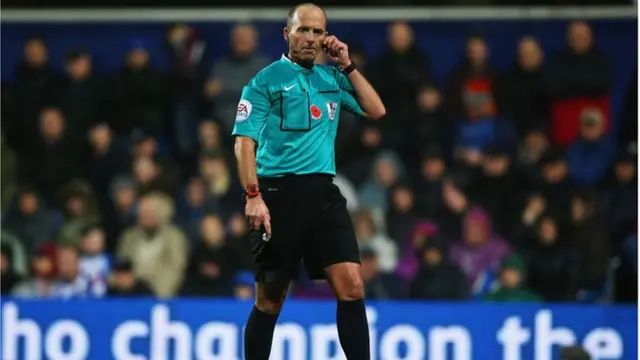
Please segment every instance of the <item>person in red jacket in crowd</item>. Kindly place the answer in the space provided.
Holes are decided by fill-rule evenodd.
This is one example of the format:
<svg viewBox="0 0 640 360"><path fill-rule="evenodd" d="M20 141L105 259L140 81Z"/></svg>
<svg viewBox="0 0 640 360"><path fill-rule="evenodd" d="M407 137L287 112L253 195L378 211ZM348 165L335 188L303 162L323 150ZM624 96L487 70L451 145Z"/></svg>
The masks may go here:
<svg viewBox="0 0 640 360"><path fill-rule="evenodd" d="M551 100L550 109L550 130L551 138L558 147L565 147L573 142L577 138L580 131L580 122L581 114L585 108L592 108L601 111L604 117L604 127L608 129L610 114L610 100L609 95L613 80L613 73L612 64L609 56L595 46L593 41L591 27L585 21L576 21L569 25L567 34L568 48L553 59L549 65L546 80L546 87Z"/></svg>

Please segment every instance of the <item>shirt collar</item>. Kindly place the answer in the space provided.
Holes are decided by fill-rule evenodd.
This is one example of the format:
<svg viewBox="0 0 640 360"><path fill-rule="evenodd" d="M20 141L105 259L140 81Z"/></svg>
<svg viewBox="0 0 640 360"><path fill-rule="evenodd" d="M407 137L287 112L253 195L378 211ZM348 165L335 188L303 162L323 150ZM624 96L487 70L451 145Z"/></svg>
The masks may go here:
<svg viewBox="0 0 640 360"><path fill-rule="evenodd" d="M310 69L305 68L293 62L287 55L287 53L283 53L281 57L281 61L288 64L293 68L299 71L314 71L315 65Z"/></svg>

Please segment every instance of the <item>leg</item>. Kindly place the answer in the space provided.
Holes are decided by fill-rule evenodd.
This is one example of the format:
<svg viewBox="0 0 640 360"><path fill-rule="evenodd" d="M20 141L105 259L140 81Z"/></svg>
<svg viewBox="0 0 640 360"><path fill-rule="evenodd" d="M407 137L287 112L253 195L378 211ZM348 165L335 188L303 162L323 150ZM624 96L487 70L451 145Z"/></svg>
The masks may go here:
<svg viewBox="0 0 640 360"><path fill-rule="evenodd" d="M337 263L326 268L327 277L338 300L337 311L337 323L339 338L343 349L348 360L370 360L370 347L368 323L364 301L364 295L363 282L359 271L360 265L356 263L350 263Z"/></svg>
<svg viewBox="0 0 640 360"><path fill-rule="evenodd" d="M245 336L244 343L246 360L269 360L273 335L277 319L284 302L290 281L297 276L302 255L298 239L299 230L297 226L300 222L295 216L302 212L291 206L293 199L291 194L283 190L278 192L267 192L262 196L271 213L272 227L272 238L265 241L263 237L264 227L258 231L252 230L250 234L255 271L255 305L245 327ZM266 187L278 187L277 185L265 183L260 183Z"/></svg>
<svg viewBox="0 0 640 360"><path fill-rule="evenodd" d="M343 263L339 263L328 266L325 271L327 275L327 278L331 285L338 301L352 301L362 299L364 298L364 290L363 281L360 274L360 264L356 263L347 262Z"/></svg>
<svg viewBox="0 0 640 360"><path fill-rule="evenodd" d="M256 283L255 286L256 293L255 298L255 305L246 324L245 331L244 344L245 360L269 360L272 343L273 335L277 319L284 302L288 288L288 282L283 281L274 283Z"/></svg>
<svg viewBox="0 0 640 360"><path fill-rule="evenodd" d="M336 186L331 183L326 189L326 205L317 226L313 229L304 259L307 270L312 278L326 277L329 281L338 300L337 311L337 325L340 342L348 360L370 360L369 330L364 303L363 282L360 275L359 250L350 216L346 208L346 201Z"/></svg>

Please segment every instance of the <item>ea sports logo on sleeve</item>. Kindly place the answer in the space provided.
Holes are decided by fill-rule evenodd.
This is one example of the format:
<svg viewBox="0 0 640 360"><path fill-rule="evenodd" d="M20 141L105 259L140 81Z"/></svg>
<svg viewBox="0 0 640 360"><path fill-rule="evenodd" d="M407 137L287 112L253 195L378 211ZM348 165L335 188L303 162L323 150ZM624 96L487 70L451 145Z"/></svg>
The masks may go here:
<svg viewBox="0 0 640 360"><path fill-rule="evenodd" d="M241 122L247 120L250 114L252 109L252 105L248 100L242 99L239 103L238 105L236 118L236 122Z"/></svg>
<svg viewBox="0 0 640 360"><path fill-rule="evenodd" d="M310 108L310 112L312 117L312 119L316 120L320 119L322 115L322 111L321 110L318 106L314 105L313 104Z"/></svg>

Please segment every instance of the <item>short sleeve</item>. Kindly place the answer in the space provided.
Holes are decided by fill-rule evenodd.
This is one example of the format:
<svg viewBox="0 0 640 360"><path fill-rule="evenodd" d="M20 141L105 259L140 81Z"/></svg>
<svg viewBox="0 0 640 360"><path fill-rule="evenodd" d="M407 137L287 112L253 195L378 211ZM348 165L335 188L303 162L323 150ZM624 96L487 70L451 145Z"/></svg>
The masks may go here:
<svg viewBox="0 0 640 360"><path fill-rule="evenodd" d="M270 109L270 100L268 94L268 89L264 86L258 85L253 82L244 87L237 109L236 117L232 135L237 136L246 136L252 138L257 142L260 133L267 119Z"/></svg>
<svg viewBox="0 0 640 360"><path fill-rule="evenodd" d="M355 91L352 85L345 75L341 73L338 73L337 80L341 90L341 107L354 114L360 116L364 115L364 112L354 95Z"/></svg>

